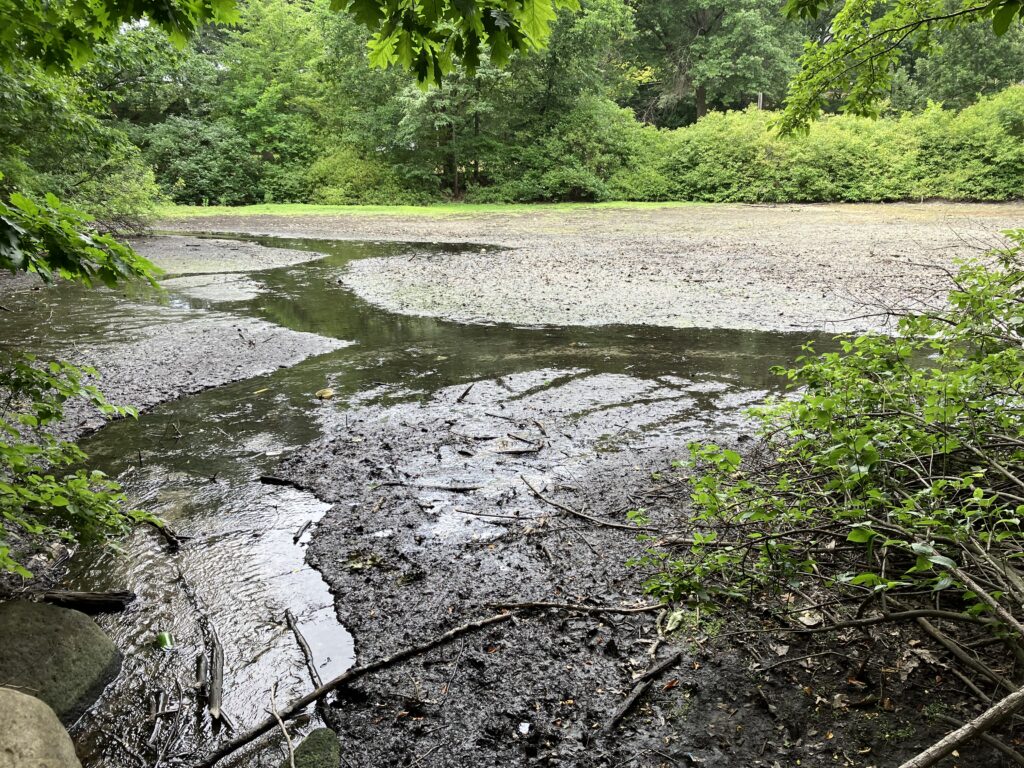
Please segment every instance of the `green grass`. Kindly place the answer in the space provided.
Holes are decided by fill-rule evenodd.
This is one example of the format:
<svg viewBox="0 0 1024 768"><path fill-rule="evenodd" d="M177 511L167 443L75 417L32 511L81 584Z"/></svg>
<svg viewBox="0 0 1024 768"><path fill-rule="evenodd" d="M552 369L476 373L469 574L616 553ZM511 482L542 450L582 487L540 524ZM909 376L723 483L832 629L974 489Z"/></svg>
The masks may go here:
<svg viewBox="0 0 1024 768"><path fill-rule="evenodd" d="M556 211L567 212L611 208L648 209L691 206L698 203L681 202L640 203L636 202L608 202L603 203L501 204L478 204L444 203L426 206L397 205L393 206L371 205L338 206L299 204L261 204L245 206L189 206L173 204L158 206L156 214L160 219L169 220L200 217L223 216L273 215L282 216L327 215L383 215L439 217L459 215L493 214L522 215Z"/></svg>

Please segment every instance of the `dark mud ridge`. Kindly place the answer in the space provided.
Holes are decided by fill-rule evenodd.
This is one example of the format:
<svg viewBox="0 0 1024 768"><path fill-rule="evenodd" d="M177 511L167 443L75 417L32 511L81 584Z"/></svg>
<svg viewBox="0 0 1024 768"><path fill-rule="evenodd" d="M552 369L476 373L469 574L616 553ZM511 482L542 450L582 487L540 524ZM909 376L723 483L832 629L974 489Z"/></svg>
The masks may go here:
<svg viewBox="0 0 1024 768"><path fill-rule="evenodd" d="M849 659L826 657L812 641L735 640L721 615L686 623L668 636L660 612L603 613L598 606L648 606L652 601L641 594L642 574L623 565L644 548L625 520L626 510L644 507L659 530L669 530L683 506L684 489L652 490L651 470L662 469L688 439L708 429L699 416L713 411L718 429L742 437L741 400L721 388L674 379L657 386L624 376L554 372L510 376L442 390L423 403L330 412L323 417L326 439L286 461L279 472L334 505L315 530L309 556L331 587L340 619L356 637L357 663L366 664L515 603L548 602L583 606L592 610L535 609L362 680L335 699L332 722L342 741L343 766L756 766L895 765L927 744L944 726L920 721L917 698L899 700L899 711L833 709L834 693L850 691L846 672L867 662L856 650ZM678 654L668 665L615 724L640 675ZM799 661L806 654L820 655L824 663ZM901 684L890 686L895 701Z"/></svg>

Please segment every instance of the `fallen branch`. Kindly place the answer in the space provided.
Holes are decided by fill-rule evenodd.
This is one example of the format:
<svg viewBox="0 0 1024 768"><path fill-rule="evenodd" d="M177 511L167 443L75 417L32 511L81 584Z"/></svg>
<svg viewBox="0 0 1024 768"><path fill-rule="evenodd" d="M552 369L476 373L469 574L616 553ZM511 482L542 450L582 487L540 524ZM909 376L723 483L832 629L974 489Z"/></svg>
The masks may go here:
<svg viewBox="0 0 1024 768"><path fill-rule="evenodd" d="M534 496L553 507L600 526L636 532L658 532L659 529L642 526L606 521L570 507L545 496L528 481L524 475L519 476Z"/></svg>
<svg viewBox="0 0 1024 768"><path fill-rule="evenodd" d="M274 717L278 724L286 742L288 753L288 764L290 768L296 768L294 748L291 738L286 727L277 710L276 699L277 682L276 681L271 690L270 696L271 700L271 706L269 713Z"/></svg>
<svg viewBox="0 0 1024 768"><path fill-rule="evenodd" d="M292 719L310 704L370 673L387 668L413 657L443 645L465 634L499 623L510 620L514 617L515 613L504 613L462 625L430 641L416 646L411 646L383 659L353 668L326 683L288 705L279 715L282 721ZM197 768L211 768L224 758L252 742L277 726L277 719L272 717L263 721L247 733L223 745L197 764Z"/></svg>
<svg viewBox="0 0 1024 768"><path fill-rule="evenodd" d="M945 757L962 744L978 736L982 735L1024 705L1024 687L1007 696L980 715L949 734L922 752L902 764L899 768L928 768Z"/></svg>
<svg viewBox="0 0 1024 768"><path fill-rule="evenodd" d="M612 732L643 696L653 683L654 679L668 669L679 663L682 659L682 652L676 652L651 668L635 681L635 685L627 699L618 707L601 730L604 735L608 735Z"/></svg>
<svg viewBox="0 0 1024 768"><path fill-rule="evenodd" d="M180 550L183 540L190 537L184 537L178 534L165 523L158 523L151 521L146 521L150 526L155 529L164 540L167 545L169 552L175 553Z"/></svg>
<svg viewBox="0 0 1024 768"><path fill-rule="evenodd" d="M309 518L297 531L293 537L293 544L298 544L298 543L304 534L311 526L313 521Z"/></svg>
<svg viewBox="0 0 1024 768"><path fill-rule="evenodd" d="M319 688L322 684L322 680L316 668L312 652L308 644L300 630L296 618L289 608L285 613L286 622L292 631L304 656L307 668L314 687Z"/></svg>
<svg viewBox="0 0 1024 768"><path fill-rule="evenodd" d="M208 701L208 709L212 718L219 721L222 716L224 663L224 651L212 622L207 621L208 625L211 647L211 670Z"/></svg>
<svg viewBox="0 0 1024 768"><path fill-rule="evenodd" d="M896 612L889 612L874 616L829 623L822 626L812 627L781 627L769 631L809 634L834 631L850 628L862 628L884 623L924 618L935 618L953 621L958 621L982 625L991 625L996 623L992 620L964 613L934 609L913 609Z"/></svg>
<svg viewBox="0 0 1024 768"><path fill-rule="evenodd" d="M982 733L978 735L985 743L999 751L1017 765L1024 766L1024 756L1003 742L987 733ZM939 714L936 718L958 728L963 725L963 723L951 717L945 715Z"/></svg>
<svg viewBox="0 0 1024 768"><path fill-rule="evenodd" d="M665 608L664 604L659 603L635 607L621 606L591 606L578 604L538 601L533 602L493 603L487 603L488 607L509 610L532 610L555 609L593 614L600 613L633 614L656 611Z"/></svg>

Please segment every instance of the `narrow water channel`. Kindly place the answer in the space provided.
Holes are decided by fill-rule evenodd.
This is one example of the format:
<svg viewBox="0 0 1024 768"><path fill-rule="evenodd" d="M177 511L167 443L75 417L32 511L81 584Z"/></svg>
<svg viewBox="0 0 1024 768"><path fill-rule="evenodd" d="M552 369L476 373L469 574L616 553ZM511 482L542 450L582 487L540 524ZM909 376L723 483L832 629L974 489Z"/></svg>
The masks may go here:
<svg viewBox="0 0 1024 768"><path fill-rule="evenodd" d="M306 493L259 482L289 451L319 438L323 412L426 398L443 387L541 370L623 374L653 382L679 379L708 384L715 394L697 407L710 432L719 421L722 390L746 400L778 385L769 367L793 358L808 335L715 330L609 326L583 328L468 325L386 312L359 299L340 283L346 263L357 258L412 252L423 258L457 247L260 238L249 238L265 245L320 252L326 257L300 265L248 273L243 280L214 275L169 280L167 300L174 306L227 312L351 342L347 347L271 374L214 389L162 405L138 419L115 422L84 442L85 449L100 468L123 479L131 499L162 515L178 533L192 538L174 554L153 530L139 530L119 552L82 552L75 558L67 585L79 589L132 589L140 597L126 612L99 619L124 653L123 670L95 707L72 729L87 768L151 765L153 753L172 766L179 755L218 737L195 700L195 661L204 644L199 615L207 615L225 649L225 710L240 729L265 716L274 682L279 704L309 690L309 677L295 638L284 619L286 609L296 615L324 680L351 665L358 644L336 620L332 597L317 572L304 562L305 545L328 506ZM67 290L46 297L53 333L85 344L102 340L104 312L146 320L146 300L126 300L106 291L81 313L81 294ZM176 707L182 701L182 717L152 719L154 708ZM159 632L171 633L175 648L160 651L154 642ZM336 391L335 399L321 402L312 394L327 386ZM310 520L314 524L296 540L296 533Z"/></svg>

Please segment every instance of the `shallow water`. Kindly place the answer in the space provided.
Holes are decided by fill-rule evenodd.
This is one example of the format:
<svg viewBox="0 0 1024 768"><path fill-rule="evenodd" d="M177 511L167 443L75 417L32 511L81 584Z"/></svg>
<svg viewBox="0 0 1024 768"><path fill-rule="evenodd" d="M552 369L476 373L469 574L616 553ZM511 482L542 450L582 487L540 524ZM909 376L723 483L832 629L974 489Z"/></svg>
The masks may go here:
<svg viewBox="0 0 1024 768"><path fill-rule="evenodd" d="M320 437L322 411L425 398L443 387L531 372L552 371L548 384L613 372L666 386L684 379L709 430L714 430L725 395L742 401L778 385L770 366L793 358L808 335L698 329L683 330L648 327L530 328L462 324L386 312L363 301L339 283L347 262L358 258L412 252L427 260L446 246L250 238L267 245L322 252L323 260L239 276L204 276L168 280L168 302L181 308L215 309L353 342L351 346L274 373L211 390L160 406L137 420L112 423L83 445L99 467L122 477L132 499L163 516L179 534L194 537L173 555L153 530L138 531L121 552L83 553L76 558L67 584L80 589L129 588L140 597L125 613L99 619L126 656L122 673L74 730L87 768L174 761L174 756L215 736L192 687L196 656L205 647L199 613L206 614L225 648L225 711L242 728L264 717L274 680L279 704L307 691L311 685L297 644L283 617L287 608L297 616L324 680L344 670L354 659L352 638L336 621L332 598L318 573L303 561L308 530L296 544L292 538L302 525L323 515L328 507L305 492L261 484L283 454ZM125 302L109 291L89 295L66 289L45 295L54 339L101 344L104 334L147 322L145 303ZM182 716L150 717L150 705L162 690L167 710L182 699ZM159 651L153 642L160 631L172 632L175 650ZM322 403L311 394L326 386L336 390L336 399Z"/></svg>

